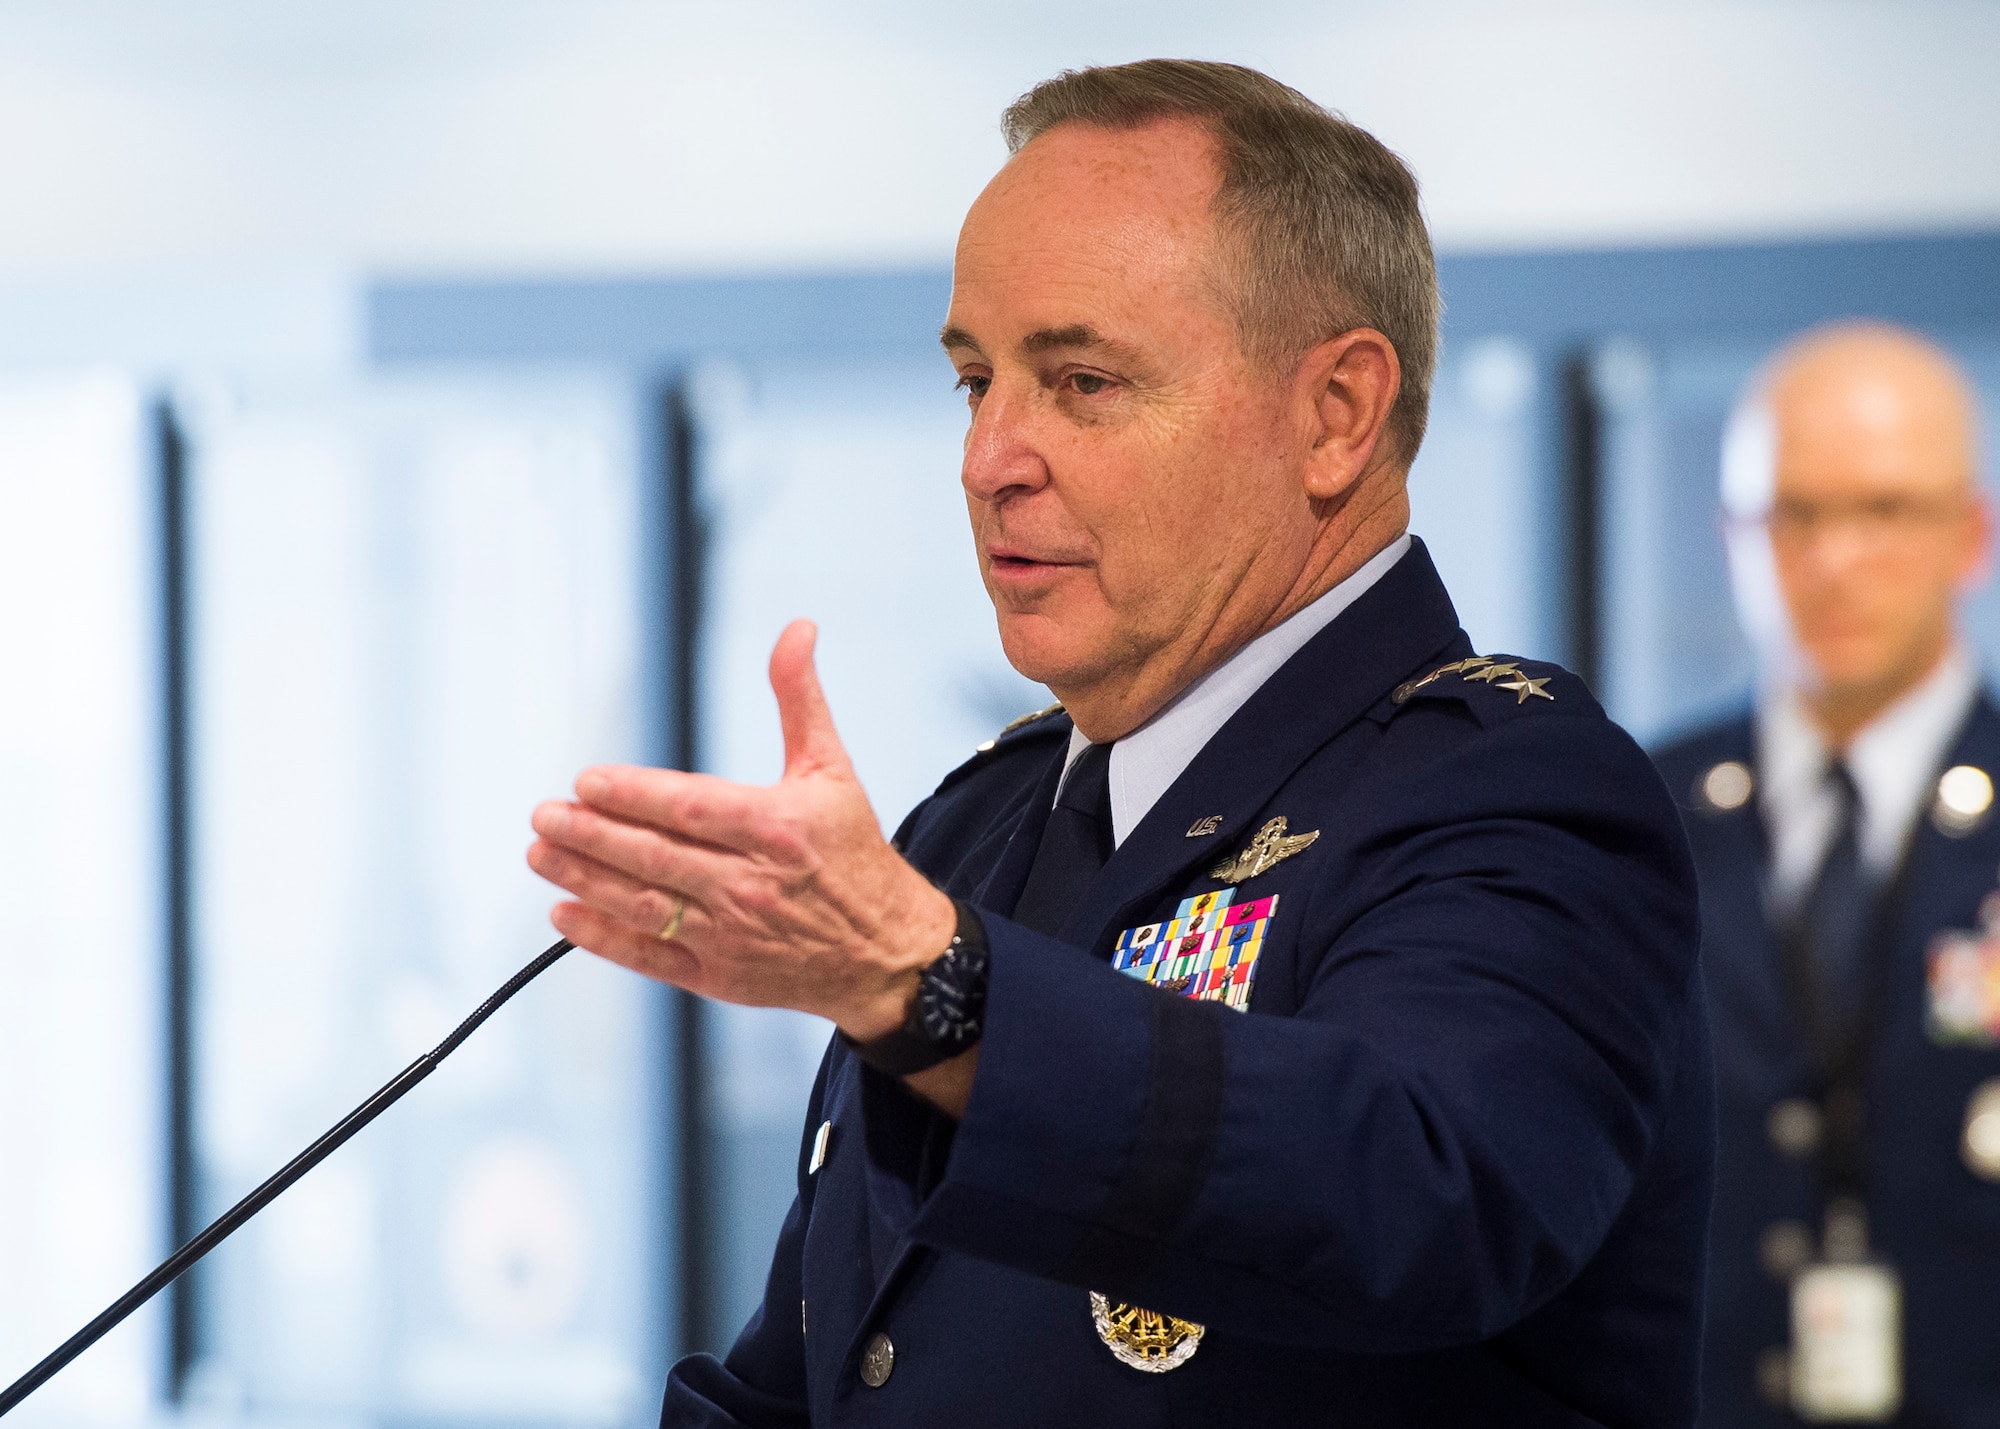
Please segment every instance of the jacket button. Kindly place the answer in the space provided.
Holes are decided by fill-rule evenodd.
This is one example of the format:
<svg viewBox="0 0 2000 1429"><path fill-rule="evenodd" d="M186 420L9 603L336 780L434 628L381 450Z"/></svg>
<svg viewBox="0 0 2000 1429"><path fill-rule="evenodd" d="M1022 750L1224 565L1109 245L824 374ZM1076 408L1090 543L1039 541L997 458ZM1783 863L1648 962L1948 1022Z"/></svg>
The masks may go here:
<svg viewBox="0 0 2000 1429"><path fill-rule="evenodd" d="M1811 1234L1805 1225L1795 1220L1785 1219L1771 1223L1760 1235L1758 1245L1759 1258L1765 1270L1773 1279L1783 1283L1790 1283L1814 1259L1814 1248Z"/></svg>
<svg viewBox="0 0 2000 1429"><path fill-rule="evenodd" d="M892 1342L886 1333L878 1332L869 1339L861 1357L859 1371L862 1380L869 1388L880 1388L888 1381L894 1368L895 1350Z"/></svg>
<svg viewBox="0 0 2000 1429"><path fill-rule="evenodd" d="M1730 760L1713 765L1701 778L1696 789L1698 800L1714 812L1730 812L1742 807L1754 791L1754 777L1748 766L1740 761Z"/></svg>
<svg viewBox="0 0 2000 1429"><path fill-rule="evenodd" d="M1819 1107L1809 1100L1802 1098L1788 1098L1775 1103L1767 1116L1767 1132L1774 1147L1785 1155L1797 1158L1809 1156L1817 1150L1821 1141L1823 1118Z"/></svg>

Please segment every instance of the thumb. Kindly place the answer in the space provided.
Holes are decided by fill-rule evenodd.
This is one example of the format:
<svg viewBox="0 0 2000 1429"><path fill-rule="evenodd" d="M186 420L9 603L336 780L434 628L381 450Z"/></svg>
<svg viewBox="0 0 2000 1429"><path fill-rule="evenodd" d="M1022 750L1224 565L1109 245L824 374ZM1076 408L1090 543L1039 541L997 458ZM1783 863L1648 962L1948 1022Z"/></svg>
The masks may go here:
<svg viewBox="0 0 2000 1429"><path fill-rule="evenodd" d="M837 733L815 669L813 656L817 632L811 621L797 620L788 625L777 641L770 660L769 677L777 701L785 750L785 778L820 770L850 771L849 761Z"/></svg>

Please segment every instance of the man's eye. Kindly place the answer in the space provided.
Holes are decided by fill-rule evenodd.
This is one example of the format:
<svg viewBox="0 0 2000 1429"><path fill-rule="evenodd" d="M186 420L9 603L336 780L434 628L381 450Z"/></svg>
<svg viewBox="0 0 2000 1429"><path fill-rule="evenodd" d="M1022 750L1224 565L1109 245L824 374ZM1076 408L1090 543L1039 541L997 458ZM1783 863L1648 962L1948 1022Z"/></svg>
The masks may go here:
<svg viewBox="0 0 2000 1429"><path fill-rule="evenodd" d="M1105 390L1111 385L1108 379L1096 374L1088 373L1074 373L1070 379L1075 390L1082 395L1096 395Z"/></svg>
<svg viewBox="0 0 2000 1429"><path fill-rule="evenodd" d="M963 374L955 385L958 389L964 391L974 400L984 398L991 383L991 377L970 374Z"/></svg>

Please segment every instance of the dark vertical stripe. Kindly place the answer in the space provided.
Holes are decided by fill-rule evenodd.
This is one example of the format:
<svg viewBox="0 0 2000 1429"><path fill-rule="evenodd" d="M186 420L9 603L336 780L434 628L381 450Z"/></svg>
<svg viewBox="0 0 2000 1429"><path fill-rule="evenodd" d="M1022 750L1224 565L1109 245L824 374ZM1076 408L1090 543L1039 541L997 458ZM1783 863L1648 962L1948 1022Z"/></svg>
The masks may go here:
<svg viewBox="0 0 2000 1429"><path fill-rule="evenodd" d="M1226 1079L1224 1044L1215 1008L1175 995L1160 992L1149 1001L1150 1037L1146 1087L1129 1157L1111 1194L1057 1273L1057 1279L1113 1291L1144 1274L1164 1252L1191 1213L1207 1180L1219 1134Z"/></svg>
<svg viewBox="0 0 2000 1429"><path fill-rule="evenodd" d="M1603 644L1601 537L1603 520L1603 415L1594 380L1592 354L1583 348L1565 358L1561 375L1561 401L1564 546L1563 564L1566 664L1595 690L1601 686Z"/></svg>
<svg viewBox="0 0 2000 1429"><path fill-rule="evenodd" d="M698 434L685 383L676 380L663 392L661 416L662 548L666 555L661 588L663 651L669 675L664 704L663 753L670 766L689 770L699 766L697 675L706 539L698 498ZM680 1344L685 1351L720 1349L716 1154L707 1009L700 999L676 989L672 994L674 1097L678 1203L678 1300Z"/></svg>
<svg viewBox="0 0 2000 1429"><path fill-rule="evenodd" d="M157 490L161 694L165 988L167 1209L165 1232L171 1248L186 1244L202 1227L194 1133L193 926L190 685L191 678L187 444L170 404L162 400L152 414ZM199 1304L200 1274L184 1275L169 1289L166 1382L168 1397L176 1403L200 1351Z"/></svg>

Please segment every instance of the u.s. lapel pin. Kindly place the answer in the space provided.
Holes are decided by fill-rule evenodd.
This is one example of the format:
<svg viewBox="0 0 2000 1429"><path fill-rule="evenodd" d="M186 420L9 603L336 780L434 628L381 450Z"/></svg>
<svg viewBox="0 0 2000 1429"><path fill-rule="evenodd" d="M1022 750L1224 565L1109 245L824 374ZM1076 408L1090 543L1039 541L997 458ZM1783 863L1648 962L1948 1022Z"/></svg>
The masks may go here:
<svg viewBox="0 0 2000 1429"><path fill-rule="evenodd" d="M1248 847L1236 856L1217 865L1211 871L1211 876L1232 884L1255 877L1283 860L1301 852L1315 842L1319 836L1319 830L1288 836L1288 821L1283 815L1267 822L1253 838Z"/></svg>
<svg viewBox="0 0 2000 1429"><path fill-rule="evenodd" d="M1197 820L1190 826L1185 835L1186 838L1195 838L1213 835L1222 825L1224 818L1223 814L1214 814Z"/></svg>

